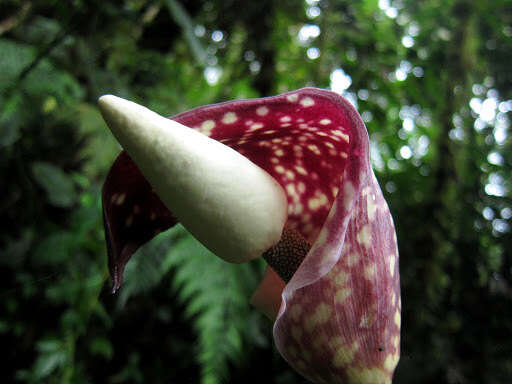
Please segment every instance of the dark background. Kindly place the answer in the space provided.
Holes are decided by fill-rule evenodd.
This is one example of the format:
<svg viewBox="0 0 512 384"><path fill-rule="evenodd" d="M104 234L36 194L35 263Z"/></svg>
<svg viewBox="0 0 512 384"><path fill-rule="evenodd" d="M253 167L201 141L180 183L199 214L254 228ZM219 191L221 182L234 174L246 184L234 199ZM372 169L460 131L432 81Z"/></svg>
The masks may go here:
<svg viewBox="0 0 512 384"><path fill-rule="evenodd" d="M3 382L38 383L302 383L272 347L271 324L249 306L248 299L262 274L263 264L229 265L211 256L180 228L157 238L134 257L127 270L124 287L118 296L111 296L101 218L99 192L109 166L120 150L102 121L95 103L99 94L112 93L141 103L167 116L201 105L231 99L271 95L306 86L331 88L353 101L367 124L372 142L372 162L396 222L399 242L403 308L402 353L394 383L508 383L512 377L512 143L510 125L512 106L512 3L506 0L358 1L225 0L23 1L8 0L0 2L0 282L0 335L4 358Z"/></svg>

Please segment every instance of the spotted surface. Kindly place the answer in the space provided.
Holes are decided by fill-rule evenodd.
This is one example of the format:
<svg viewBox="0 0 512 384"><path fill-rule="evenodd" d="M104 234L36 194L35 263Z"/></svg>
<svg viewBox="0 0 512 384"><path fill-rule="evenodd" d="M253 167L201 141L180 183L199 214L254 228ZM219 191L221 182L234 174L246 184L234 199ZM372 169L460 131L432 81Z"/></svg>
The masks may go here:
<svg viewBox="0 0 512 384"><path fill-rule="evenodd" d="M313 247L282 292L282 304L274 326L274 337L280 353L297 371L315 383L389 383L399 358L400 299L396 239L391 216L369 164L368 139L365 127L357 113L347 101L328 91L308 88L269 98L237 101L202 107L177 115L173 119L233 148L267 171L281 184L288 198L288 226L302 235ZM167 211L124 151L110 170L103 192L103 200L111 270L115 280L120 283L124 266L133 252L157 233L175 224L172 214ZM280 291L261 287L256 295L275 302ZM272 292L271 297L258 293Z"/></svg>
<svg viewBox="0 0 512 384"><path fill-rule="evenodd" d="M321 244L317 241L306 260L320 266L327 258L339 256L327 273L318 272L316 281L310 282L311 269L304 264L284 290L286 307L282 306L275 327L276 342L284 357L301 373L315 383L391 383L392 374L399 360L400 322L400 294L397 259L398 255L388 209L374 178L370 175L356 194L352 205L347 209L341 204L335 205L318 239L326 238ZM349 218L344 231L339 231L339 223ZM299 338L293 329L305 330ZM293 315L298 311L305 313L300 316ZM301 358L302 351L308 351L305 356ZM303 266L309 269L302 271Z"/></svg>
<svg viewBox="0 0 512 384"><path fill-rule="evenodd" d="M103 204L103 215L109 262L109 267L113 282L113 291L117 291L122 284L123 272L125 266L131 256L138 248L161 232L176 224L176 220L154 192L151 186L145 179L124 150L115 161L103 186L102 196Z"/></svg>

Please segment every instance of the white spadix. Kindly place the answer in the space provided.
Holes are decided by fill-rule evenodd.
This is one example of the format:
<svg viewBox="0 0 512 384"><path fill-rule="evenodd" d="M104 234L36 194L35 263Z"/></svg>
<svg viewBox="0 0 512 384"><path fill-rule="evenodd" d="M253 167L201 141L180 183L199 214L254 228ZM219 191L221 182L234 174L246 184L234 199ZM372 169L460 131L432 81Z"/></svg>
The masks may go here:
<svg viewBox="0 0 512 384"><path fill-rule="evenodd" d="M99 98L100 110L111 131L136 164L162 201L194 236L215 254L229 262L240 263L256 258L279 241L287 216L287 205L285 193L279 184L265 171L237 152L227 146L185 126L161 116L142 106L112 95L106 95Z"/></svg>

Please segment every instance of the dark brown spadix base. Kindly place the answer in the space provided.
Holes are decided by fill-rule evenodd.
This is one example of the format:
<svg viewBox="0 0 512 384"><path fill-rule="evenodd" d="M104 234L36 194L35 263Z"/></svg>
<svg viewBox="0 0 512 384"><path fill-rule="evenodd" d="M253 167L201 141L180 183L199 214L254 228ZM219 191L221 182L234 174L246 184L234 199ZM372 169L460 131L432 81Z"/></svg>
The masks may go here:
<svg viewBox="0 0 512 384"><path fill-rule="evenodd" d="M295 272L298 268L309 251L312 246L297 231L288 227L284 227L280 241L276 245L266 251L262 256L277 274L283 279L285 283L289 282Z"/></svg>

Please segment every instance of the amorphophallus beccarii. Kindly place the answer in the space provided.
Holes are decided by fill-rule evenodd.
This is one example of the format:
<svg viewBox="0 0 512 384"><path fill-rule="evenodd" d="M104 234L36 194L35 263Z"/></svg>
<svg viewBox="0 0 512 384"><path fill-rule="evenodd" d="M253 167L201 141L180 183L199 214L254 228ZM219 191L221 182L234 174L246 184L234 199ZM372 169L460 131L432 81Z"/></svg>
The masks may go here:
<svg viewBox="0 0 512 384"><path fill-rule="evenodd" d="M115 136L129 153L122 152L113 164L103 188L104 220L109 253L109 264L115 290L119 289L125 264L139 246L180 221L205 245L227 261L242 262L264 255L270 266L252 299L253 304L274 320L274 339L280 353L296 371L315 383L390 384L399 356L401 310L397 244L392 218L370 165L368 136L364 124L355 109L339 95L325 90L305 88L274 97L228 102L197 108L166 119L138 105L113 96L100 97L100 109Z"/></svg>

